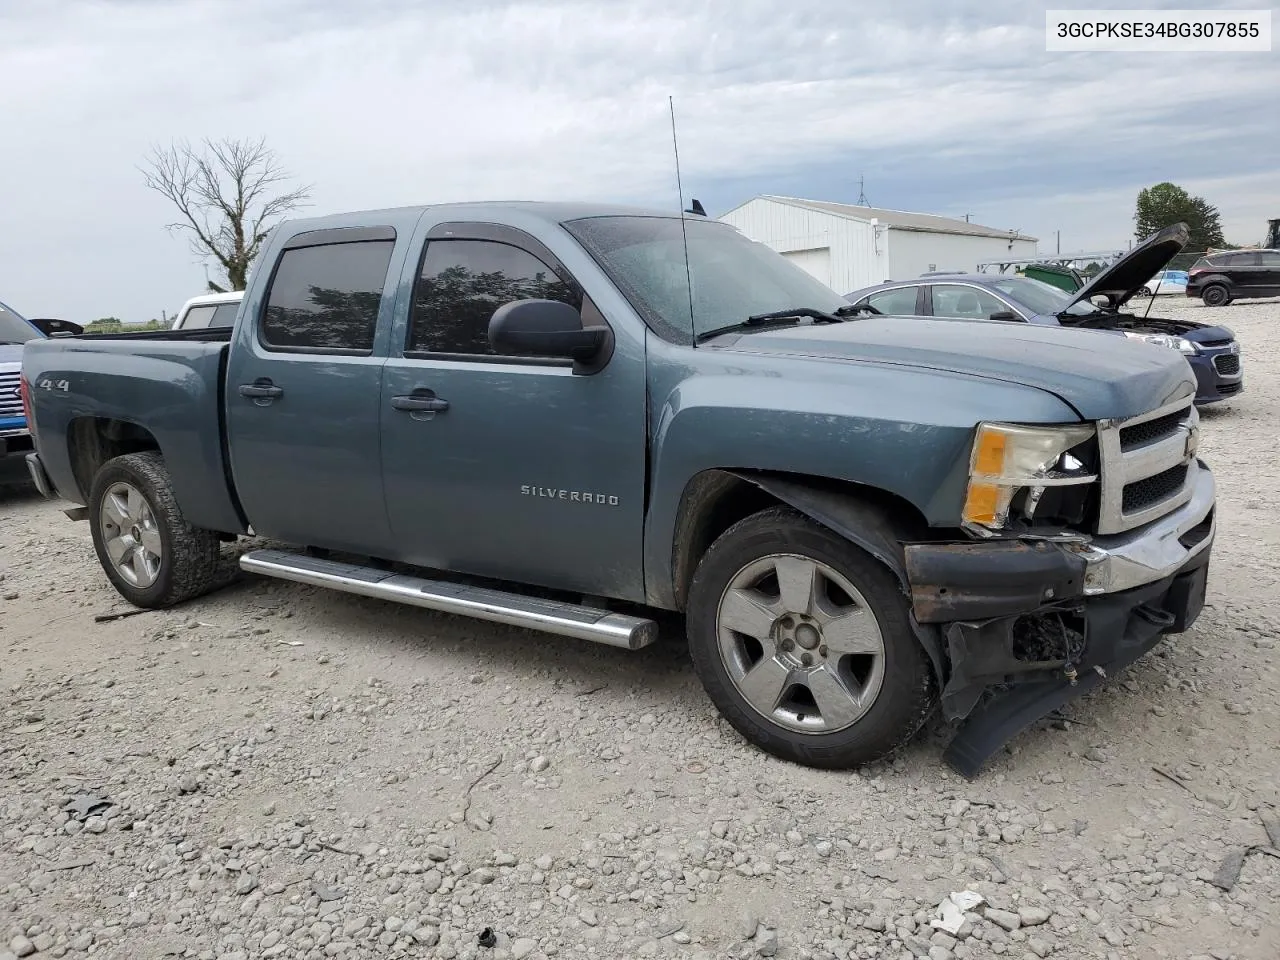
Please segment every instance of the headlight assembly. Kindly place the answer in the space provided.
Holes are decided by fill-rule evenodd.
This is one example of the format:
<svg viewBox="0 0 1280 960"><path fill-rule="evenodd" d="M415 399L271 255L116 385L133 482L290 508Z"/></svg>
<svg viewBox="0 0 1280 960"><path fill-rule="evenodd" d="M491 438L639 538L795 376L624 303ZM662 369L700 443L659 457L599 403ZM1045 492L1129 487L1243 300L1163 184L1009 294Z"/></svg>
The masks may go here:
<svg viewBox="0 0 1280 960"><path fill-rule="evenodd" d="M988 536L1009 526L1011 508L1017 494L1025 488L1028 519L1047 488L1093 483L1098 477L1068 452L1093 437L1093 425L1031 426L984 422L978 425L971 454L968 486L963 513L964 526L976 534Z"/></svg>
<svg viewBox="0 0 1280 960"><path fill-rule="evenodd" d="M1185 338L1173 335L1124 331L1123 335L1127 338L1146 342L1178 350L1183 354L1192 355L1199 353L1197 345Z"/></svg>

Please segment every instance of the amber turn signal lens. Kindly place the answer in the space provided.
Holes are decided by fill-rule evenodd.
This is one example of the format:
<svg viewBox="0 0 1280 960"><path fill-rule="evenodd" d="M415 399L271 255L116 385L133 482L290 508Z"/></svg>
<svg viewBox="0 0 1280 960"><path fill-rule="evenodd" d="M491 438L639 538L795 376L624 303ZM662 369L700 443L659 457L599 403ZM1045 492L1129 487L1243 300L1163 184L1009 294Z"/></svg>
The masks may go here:
<svg viewBox="0 0 1280 960"><path fill-rule="evenodd" d="M999 477L1003 474L1005 460L1007 437L1004 433L994 430L983 429L979 431L973 462L973 472L975 476Z"/></svg>
<svg viewBox="0 0 1280 960"><path fill-rule="evenodd" d="M1001 490L995 485L991 484L973 483L969 487L963 513L964 520L971 523L988 524L993 523L996 519L997 508Z"/></svg>

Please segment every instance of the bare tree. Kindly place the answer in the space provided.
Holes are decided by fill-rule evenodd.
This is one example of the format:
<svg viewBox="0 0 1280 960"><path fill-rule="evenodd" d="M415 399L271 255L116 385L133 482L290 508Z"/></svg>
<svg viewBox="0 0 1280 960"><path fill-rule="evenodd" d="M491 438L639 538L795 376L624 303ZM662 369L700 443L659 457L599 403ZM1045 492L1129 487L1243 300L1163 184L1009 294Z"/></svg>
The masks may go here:
<svg viewBox="0 0 1280 960"><path fill-rule="evenodd" d="M281 168L274 153L262 140L204 140L199 150L185 141L153 149L142 171L145 185L167 198L178 210L182 218L166 228L190 234L192 252L203 259L214 259L225 273L230 290L244 290L249 270L271 228L286 214L304 205L310 196L310 186L287 189L291 176ZM220 291L224 288L210 282L210 290Z"/></svg>

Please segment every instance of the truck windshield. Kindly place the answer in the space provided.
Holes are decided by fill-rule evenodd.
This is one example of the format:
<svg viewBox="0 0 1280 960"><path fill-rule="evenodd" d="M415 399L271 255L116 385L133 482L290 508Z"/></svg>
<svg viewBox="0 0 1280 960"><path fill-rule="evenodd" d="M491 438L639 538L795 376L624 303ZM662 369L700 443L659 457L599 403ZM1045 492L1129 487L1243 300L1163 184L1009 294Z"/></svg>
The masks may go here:
<svg viewBox="0 0 1280 960"><path fill-rule="evenodd" d="M1088 302L1083 301L1067 306L1073 296L1049 284L1039 280L1028 278L1011 278L994 281L993 286L1038 315L1053 316L1064 313L1070 316L1087 316L1097 313L1097 308Z"/></svg>
<svg viewBox="0 0 1280 960"><path fill-rule="evenodd" d="M42 338L41 332L27 321L19 314L0 302L0 343L20 344L32 339Z"/></svg>
<svg viewBox="0 0 1280 960"><path fill-rule="evenodd" d="M688 242L688 272L680 220L674 217L632 216L603 216L570 221L563 225L589 252L656 333L677 343L691 343L695 335L744 321L751 316L804 307L832 314L849 302L796 265L764 245L751 241L727 223L690 218L685 220Z"/></svg>

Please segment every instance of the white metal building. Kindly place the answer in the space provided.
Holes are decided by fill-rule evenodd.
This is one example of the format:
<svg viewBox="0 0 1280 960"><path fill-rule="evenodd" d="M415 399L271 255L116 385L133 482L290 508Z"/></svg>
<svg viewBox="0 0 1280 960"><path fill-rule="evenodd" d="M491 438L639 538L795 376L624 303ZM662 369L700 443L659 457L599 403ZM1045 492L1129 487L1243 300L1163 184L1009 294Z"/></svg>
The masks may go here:
<svg viewBox="0 0 1280 960"><path fill-rule="evenodd" d="M784 255L841 294L885 280L909 279L934 270L973 271L978 263L1005 257L1031 257L1037 253L1037 239L1019 233L939 216L777 196L758 196L720 217L747 235Z"/></svg>

